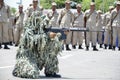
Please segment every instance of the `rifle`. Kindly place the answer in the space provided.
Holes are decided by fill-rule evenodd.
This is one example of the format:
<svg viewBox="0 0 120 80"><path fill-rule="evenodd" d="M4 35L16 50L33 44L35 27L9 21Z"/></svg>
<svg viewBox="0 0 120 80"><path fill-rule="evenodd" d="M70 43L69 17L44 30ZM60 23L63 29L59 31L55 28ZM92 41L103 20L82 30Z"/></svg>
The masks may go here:
<svg viewBox="0 0 120 80"><path fill-rule="evenodd" d="M98 32L97 30L90 30L86 28L80 28L76 27L78 28L74 27L73 28L69 28L65 27L67 28L54 27L50 27L43 29L47 32L53 32L58 33L58 32L62 34L60 35L62 35L60 39L65 40L66 38L66 36L65 31L69 32L70 31L75 31L88 32L92 31L93 32ZM104 31L106 30L99 30L99 32L105 32Z"/></svg>

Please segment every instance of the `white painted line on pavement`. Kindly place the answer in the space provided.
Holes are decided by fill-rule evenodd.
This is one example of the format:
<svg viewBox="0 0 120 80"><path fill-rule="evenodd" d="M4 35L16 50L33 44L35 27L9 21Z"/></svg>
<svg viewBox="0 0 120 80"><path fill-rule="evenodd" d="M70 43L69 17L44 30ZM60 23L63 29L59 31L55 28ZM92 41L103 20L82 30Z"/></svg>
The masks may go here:
<svg viewBox="0 0 120 80"><path fill-rule="evenodd" d="M13 65L11 66L6 66L0 67L0 69L8 68L15 67Z"/></svg>
<svg viewBox="0 0 120 80"><path fill-rule="evenodd" d="M66 59L74 55L72 54L67 55L59 58L63 59Z"/></svg>

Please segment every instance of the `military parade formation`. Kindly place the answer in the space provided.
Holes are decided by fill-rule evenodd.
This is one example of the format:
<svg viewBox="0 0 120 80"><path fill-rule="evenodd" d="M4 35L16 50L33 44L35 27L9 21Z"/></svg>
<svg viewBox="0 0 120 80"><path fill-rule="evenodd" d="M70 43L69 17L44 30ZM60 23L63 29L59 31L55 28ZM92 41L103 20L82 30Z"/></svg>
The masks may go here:
<svg viewBox="0 0 120 80"><path fill-rule="evenodd" d="M21 3L18 7L18 11L19 10L15 15L12 15L10 11L10 7L4 3L4 0L0 0L0 49L2 49L4 44L4 49L10 49L8 45L18 47L18 50L16 56L16 63L13 71L12 74L17 77L26 78L34 78L36 79L40 77L40 72L44 67L44 72L46 77L54 77L59 78L62 76L56 73L60 72L59 71L59 67L58 66L59 62L57 56L62 50L71 51L70 45L72 45L72 49L76 49L78 45L78 49L84 49L83 45L85 42L85 50L89 52L89 48L93 48L93 51L99 51L97 47L98 44L100 48L104 48L104 50L109 49L115 51L117 46L119 51L120 51L120 21L120 1L118 1L113 5L115 6L109 6L109 11L105 13L104 13L100 10L96 10L95 7L96 4L93 2L90 3L90 9L89 9L84 12L82 10L82 4L77 3L76 7L76 11L73 13L71 10L71 5L70 7L71 2L70 0L66 0L65 3L65 8L59 11L57 9L57 5L54 1L51 5L51 11L50 11L46 14L44 14L44 8L38 6L38 0L33 0L29 7L24 11L23 10L24 7ZM62 32L65 34L65 39L60 37L64 35L60 32L49 31L46 29L50 27L56 27L69 29ZM85 30L81 30L75 31L69 30L70 28L81 29L85 28Z"/></svg>

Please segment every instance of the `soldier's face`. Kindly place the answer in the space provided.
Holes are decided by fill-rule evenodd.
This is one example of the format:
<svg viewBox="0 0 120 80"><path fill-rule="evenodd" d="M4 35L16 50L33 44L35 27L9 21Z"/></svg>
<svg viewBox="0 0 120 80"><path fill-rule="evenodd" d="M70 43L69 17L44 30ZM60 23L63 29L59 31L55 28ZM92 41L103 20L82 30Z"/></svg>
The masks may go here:
<svg viewBox="0 0 120 80"><path fill-rule="evenodd" d="M65 3L65 5L66 9L70 9L70 3Z"/></svg>
<svg viewBox="0 0 120 80"><path fill-rule="evenodd" d="M19 12L22 12L23 11L23 7L19 7Z"/></svg>
<svg viewBox="0 0 120 80"><path fill-rule="evenodd" d="M81 8L81 7L77 7L77 10L80 14Z"/></svg>
<svg viewBox="0 0 120 80"><path fill-rule="evenodd" d="M37 5L38 3L38 1L33 1L33 5Z"/></svg>
<svg viewBox="0 0 120 80"><path fill-rule="evenodd" d="M5 0L0 0L0 4L2 4L4 1Z"/></svg>
<svg viewBox="0 0 120 80"><path fill-rule="evenodd" d="M120 4L118 4L117 7L118 10L120 10Z"/></svg>
<svg viewBox="0 0 120 80"><path fill-rule="evenodd" d="M91 10L95 10L95 5L91 5L90 8Z"/></svg>
<svg viewBox="0 0 120 80"><path fill-rule="evenodd" d="M52 6L52 10L55 11L56 10L56 6Z"/></svg>

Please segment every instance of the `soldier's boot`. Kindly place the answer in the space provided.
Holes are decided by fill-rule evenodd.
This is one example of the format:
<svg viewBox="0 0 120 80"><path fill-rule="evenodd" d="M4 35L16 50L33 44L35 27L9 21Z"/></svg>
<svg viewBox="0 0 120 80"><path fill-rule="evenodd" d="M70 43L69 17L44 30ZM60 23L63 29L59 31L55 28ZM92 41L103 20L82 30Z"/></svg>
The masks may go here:
<svg viewBox="0 0 120 80"><path fill-rule="evenodd" d="M62 50L64 50L64 46L62 46Z"/></svg>
<svg viewBox="0 0 120 80"><path fill-rule="evenodd" d="M107 44L104 44L104 49L107 49Z"/></svg>
<svg viewBox="0 0 120 80"><path fill-rule="evenodd" d="M97 51L99 50L95 47L97 46L93 46L93 51Z"/></svg>
<svg viewBox="0 0 120 80"><path fill-rule="evenodd" d="M86 46L86 51L89 51L89 46Z"/></svg>
<svg viewBox="0 0 120 80"><path fill-rule="evenodd" d="M4 49L10 49L7 44L8 43L4 43Z"/></svg>
<svg viewBox="0 0 120 80"><path fill-rule="evenodd" d="M68 43L66 46L66 50L69 51L71 51L71 48L70 50Z"/></svg>
<svg viewBox="0 0 120 80"><path fill-rule="evenodd" d="M12 41L8 44L12 46L13 45L12 42Z"/></svg>
<svg viewBox="0 0 120 80"><path fill-rule="evenodd" d="M115 50L115 46L113 46L112 50L116 51Z"/></svg>
<svg viewBox="0 0 120 80"><path fill-rule="evenodd" d="M74 49L76 49L76 46L74 45L71 47Z"/></svg>
<svg viewBox="0 0 120 80"><path fill-rule="evenodd" d="M102 45L103 44L100 44L100 48L103 48Z"/></svg>
<svg viewBox="0 0 120 80"><path fill-rule="evenodd" d="M46 74L48 73L44 74L47 76L45 77L52 77L57 78L61 78L61 75L55 73L53 74Z"/></svg>
<svg viewBox="0 0 120 80"><path fill-rule="evenodd" d="M120 51L120 47L118 47L119 52Z"/></svg>
<svg viewBox="0 0 120 80"><path fill-rule="evenodd" d="M0 43L0 48L1 50L2 46Z"/></svg>
<svg viewBox="0 0 120 80"><path fill-rule="evenodd" d="M83 45L79 45L78 49L83 49L82 46Z"/></svg>
<svg viewBox="0 0 120 80"><path fill-rule="evenodd" d="M109 45L109 49L112 49L112 45Z"/></svg>

